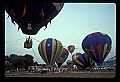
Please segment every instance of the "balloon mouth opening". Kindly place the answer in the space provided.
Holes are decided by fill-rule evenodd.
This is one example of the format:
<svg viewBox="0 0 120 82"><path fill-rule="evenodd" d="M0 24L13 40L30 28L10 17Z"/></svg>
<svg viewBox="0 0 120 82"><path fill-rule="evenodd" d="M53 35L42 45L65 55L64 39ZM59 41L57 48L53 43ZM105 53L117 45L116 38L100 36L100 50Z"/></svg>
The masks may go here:
<svg viewBox="0 0 120 82"><path fill-rule="evenodd" d="M27 30L22 30L22 33L28 35L35 35L39 32L38 31L30 30L31 31Z"/></svg>
<svg viewBox="0 0 120 82"><path fill-rule="evenodd" d="M22 31L23 34L32 35L36 35L38 33L39 29L35 29L34 27L31 27L30 30L25 26L21 26L23 27L20 27Z"/></svg>
<svg viewBox="0 0 120 82"><path fill-rule="evenodd" d="M23 34L32 35L36 35L40 29L42 27L38 25L40 24L38 24L34 22L28 21L23 21L25 22L21 22L19 25L19 28L21 28Z"/></svg>

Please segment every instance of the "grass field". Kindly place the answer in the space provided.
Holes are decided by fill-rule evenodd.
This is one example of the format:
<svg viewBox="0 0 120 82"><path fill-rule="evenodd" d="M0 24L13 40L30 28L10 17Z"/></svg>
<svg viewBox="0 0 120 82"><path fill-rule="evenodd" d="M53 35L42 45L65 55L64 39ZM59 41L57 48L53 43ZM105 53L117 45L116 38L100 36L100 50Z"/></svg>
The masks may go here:
<svg viewBox="0 0 120 82"><path fill-rule="evenodd" d="M108 71L98 71L94 72L84 71L76 71L62 72L58 73L60 72L48 72L43 74L39 73L29 73L25 71L23 72L17 72L6 74L4 75L7 77L34 77L49 78L114 78L115 76L115 71L110 72Z"/></svg>

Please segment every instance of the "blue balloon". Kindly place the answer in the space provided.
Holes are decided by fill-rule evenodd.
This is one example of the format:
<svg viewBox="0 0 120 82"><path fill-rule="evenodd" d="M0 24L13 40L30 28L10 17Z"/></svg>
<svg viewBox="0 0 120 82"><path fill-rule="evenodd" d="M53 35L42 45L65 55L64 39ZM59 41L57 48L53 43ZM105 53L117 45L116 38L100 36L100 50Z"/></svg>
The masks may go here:
<svg viewBox="0 0 120 82"><path fill-rule="evenodd" d="M88 34L84 39L82 42L82 47L85 52L95 61L98 65L103 63L103 62L109 53L111 49L112 41L111 39L107 34L99 32L93 32L95 33Z"/></svg>

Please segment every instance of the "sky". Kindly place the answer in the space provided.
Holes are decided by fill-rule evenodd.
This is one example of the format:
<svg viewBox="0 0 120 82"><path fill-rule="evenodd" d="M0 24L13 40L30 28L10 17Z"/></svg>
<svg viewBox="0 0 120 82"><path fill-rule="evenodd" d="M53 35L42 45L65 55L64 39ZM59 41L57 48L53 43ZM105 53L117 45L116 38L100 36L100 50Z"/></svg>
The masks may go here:
<svg viewBox="0 0 120 82"><path fill-rule="evenodd" d="M5 56L8 55L14 54L21 55L29 54L33 56L34 57L34 61L36 61L39 63L45 63L39 54L38 50L38 46L40 42L41 41L48 38L54 38L60 41L65 48L69 47L67 46L73 44L76 48L73 53L73 54L78 52L83 53L82 45L81 45L84 38L89 34L95 32L101 32L105 33L110 36L110 37L112 40L112 48L105 60L106 60L116 55L116 4L114 3L64 3L64 5L62 9L59 13L51 22L51 25L49 22L46 30L45 27L43 27L41 28L36 35L31 35L31 36L33 39L33 45L32 49L28 49L24 48L24 43L28 35L23 34L21 30L22 29L18 30L18 28L17 24L15 25L11 22L11 18L9 17L7 20L8 15L5 11ZM71 60L72 55L70 53L67 59L63 64L65 64L67 60Z"/></svg>

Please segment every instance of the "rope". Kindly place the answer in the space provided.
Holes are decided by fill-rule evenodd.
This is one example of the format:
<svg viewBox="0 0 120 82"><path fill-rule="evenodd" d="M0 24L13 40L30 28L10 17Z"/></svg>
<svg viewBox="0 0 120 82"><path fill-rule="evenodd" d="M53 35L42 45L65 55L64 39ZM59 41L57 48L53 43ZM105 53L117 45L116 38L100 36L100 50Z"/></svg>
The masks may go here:
<svg viewBox="0 0 120 82"><path fill-rule="evenodd" d="M21 40L26 38L20 38L22 39L14 40L15 41ZM4 43L12 42L14 41L8 41Z"/></svg>
<svg viewBox="0 0 120 82"><path fill-rule="evenodd" d="M36 56L35 52L32 47L32 50L35 56Z"/></svg>
<svg viewBox="0 0 120 82"><path fill-rule="evenodd" d="M40 41L34 38L31 39L38 41L36 42L40 42Z"/></svg>
<svg viewBox="0 0 120 82"><path fill-rule="evenodd" d="M35 52L32 47L32 50L36 58L36 60L39 60L36 54L35 53Z"/></svg>

